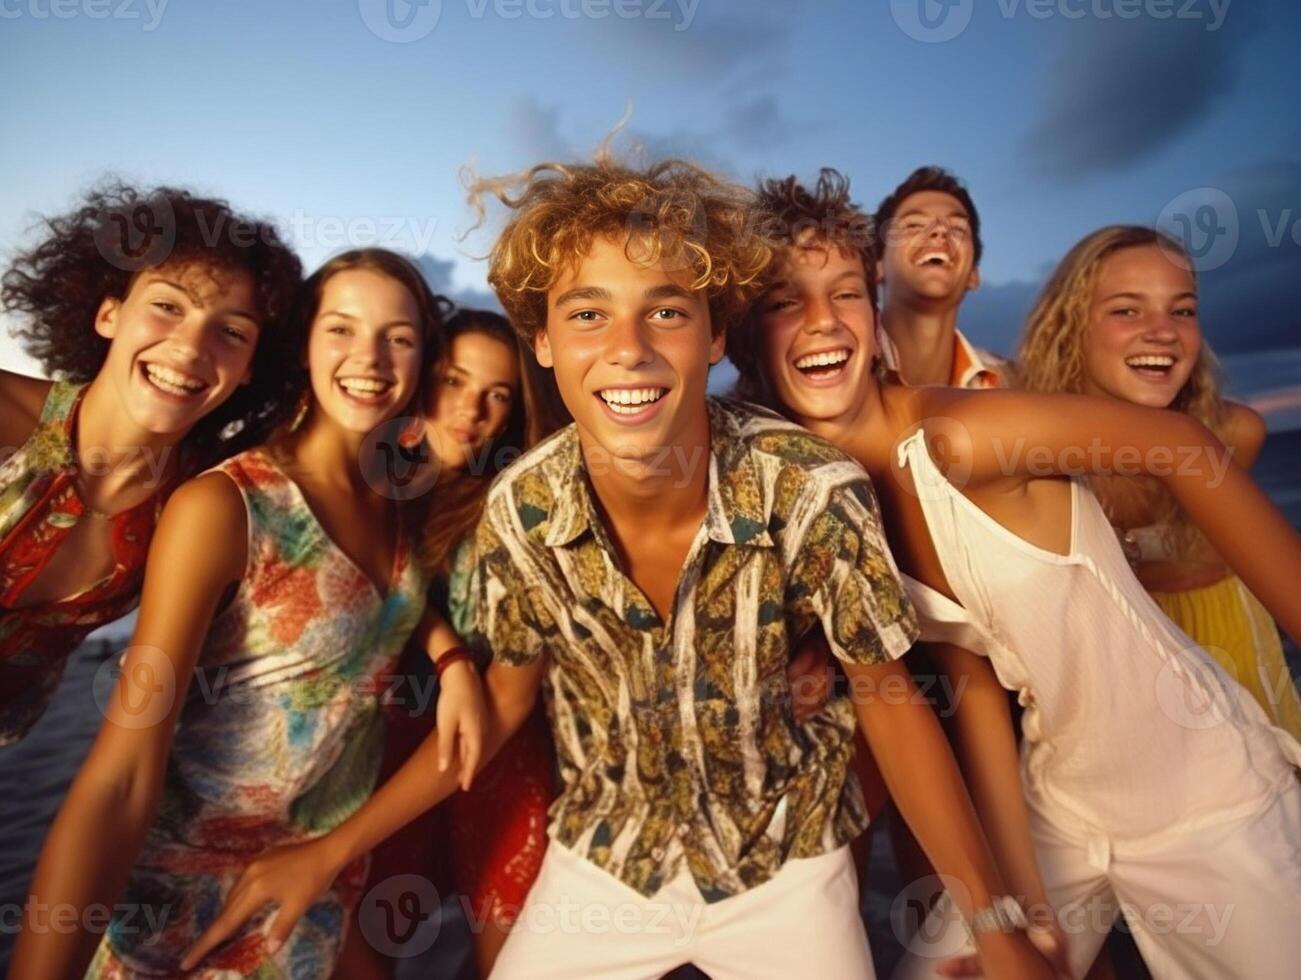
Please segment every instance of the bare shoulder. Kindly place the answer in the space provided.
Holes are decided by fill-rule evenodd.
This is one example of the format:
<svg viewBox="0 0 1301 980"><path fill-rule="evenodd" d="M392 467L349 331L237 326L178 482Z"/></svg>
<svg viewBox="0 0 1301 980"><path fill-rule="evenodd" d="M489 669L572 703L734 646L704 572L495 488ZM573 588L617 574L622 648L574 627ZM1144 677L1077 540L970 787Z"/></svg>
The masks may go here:
<svg viewBox="0 0 1301 980"><path fill-rule="evenodd" d="M1233 402L1227 402L1223 431L1224 441L1236 451L1238 464L1248 468L1259 455L1267 436L1267 428L1263 415L1248 406Z"/></svg>
<svg viewBox="0 0 1301 980"><path fill-rule="evenodd" d="M31 434L39 419L52 382L0 369L0 442L9 446L20 446Z"/></svg>
<svg viewBox="0 0 1301 980"><path fill-rule="evenodd" d="M178 557L185 556L186 562L200 564L226 578L240 578L247 561L247 514L242 494L230 478L219 472L209 472L194 478L181 485L170 497L164 509L155 535L150 560L152 564L154 553L163 553Z"/></svg>

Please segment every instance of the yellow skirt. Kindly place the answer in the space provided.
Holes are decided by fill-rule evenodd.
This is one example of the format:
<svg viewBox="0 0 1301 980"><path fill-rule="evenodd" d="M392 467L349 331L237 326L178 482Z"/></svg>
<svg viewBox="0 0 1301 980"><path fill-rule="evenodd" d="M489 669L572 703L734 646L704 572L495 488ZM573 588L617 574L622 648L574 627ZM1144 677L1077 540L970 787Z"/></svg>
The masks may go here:
<svg viewBox="0 0 1301 980"><path fill-rule="evenodd" d="M1152 597L1178 626L1209 653L1252 694L1275 725L1301 740L1301 702L1284 657L1277 627L1268 612L1235 575L1231 575L1211 586L1179 592L1152 592Z"/></svg>

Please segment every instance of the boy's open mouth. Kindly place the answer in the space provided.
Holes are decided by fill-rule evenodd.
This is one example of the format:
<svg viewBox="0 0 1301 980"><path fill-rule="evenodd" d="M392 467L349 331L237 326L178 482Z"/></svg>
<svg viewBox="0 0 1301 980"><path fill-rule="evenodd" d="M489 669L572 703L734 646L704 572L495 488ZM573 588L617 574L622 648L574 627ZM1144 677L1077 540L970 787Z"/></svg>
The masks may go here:
<svg viewBox="0 0 1301 980"><path fill-rule="evenodd" d="M933 249L920 254L915 261L915 265L926 267L949 268L954 264L950 255L945 250Z"/></svg>
<svg viewBox="0 0 1301 980"><path fill-rule="evenodd" d="M635 388L608 388L599 390L595 393L608 410L614 414L626 418L633 418L646 414L667 394L668 388L655 386Z"/></svg>
<svg viewBox="0 0 1301 980"><path fill-rule="evenodd" d="M806 354L794 360L794 366L804 377L814 381L828 381L841 377L853 353L849 348L842 348Z"/></svg>

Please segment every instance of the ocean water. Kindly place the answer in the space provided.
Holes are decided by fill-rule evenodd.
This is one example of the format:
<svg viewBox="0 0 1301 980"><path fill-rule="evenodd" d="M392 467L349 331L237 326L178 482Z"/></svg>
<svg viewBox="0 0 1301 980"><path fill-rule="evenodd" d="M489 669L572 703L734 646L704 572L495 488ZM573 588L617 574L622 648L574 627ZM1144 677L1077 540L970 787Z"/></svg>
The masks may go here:
<svg viewBox="0 0 1301 980"><path fill-rule="evenodd" d="M58 696L30 736L14 746L0 750L0 976L6 972L19 914L44 835L75 772L89 748L100 719L91 691L96 671L113 654L121 640L98 640L86 643L75 653ZM1296 527L1301 528L1301 430L1271 434L1253 474ZM879 974L886 977L899 952L888 924L889 908L898 888L886 835L879 832L874 840L872 886L863 898ZM404 962L400 976L472 976L466 967L468 934L462 924L448 921L434 947L425 956ZM1122 948L1117 966L1121 977L1140 977L1146 975L1126 959ZM1289 645L1289 661L1294 677L1301 677L1301 656Z"/></svg>

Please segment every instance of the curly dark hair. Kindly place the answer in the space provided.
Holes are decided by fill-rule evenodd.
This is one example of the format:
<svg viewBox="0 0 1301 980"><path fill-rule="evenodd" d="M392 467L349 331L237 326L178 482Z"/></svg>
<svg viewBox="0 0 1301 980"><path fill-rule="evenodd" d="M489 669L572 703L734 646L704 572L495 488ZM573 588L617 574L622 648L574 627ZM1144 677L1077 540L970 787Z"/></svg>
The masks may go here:
<svg viewBox="0 0 1301 980"><path fill-rule="evenodd" d="M877 241L873 219L850 198L849 179L833 168L822 168L812 188L807 187L795 176L766 179L759 184L757 203L763 214L762 224L765 237L787 247L799 245L811 237L811 244L833 246L858 256L862 261L868 296L874 310L877 305L876 279ZM761 346L756 340L757 322L757 301L733 327L728 336L727 355L737 368L739 377L734 393L742 399L769 405L774 403L765 386L759 361ZM781 266L775 261L764 274L763 287L768 289Z"/></svg>
<svg viewBox="0 0 1301 980"><path fill-rule="evenodd" d="M983 253L979 215L969 192L964 183L949 171L941 167L932 165L918 168L881 201L875 214L875 224L882 234L878 243L878 257L883 254L889 224L904 201L911 195L926 191L937 191L948 195L958 201L967 212L970 222L973 250L974 265L978 267Z"/></svg>
<svg viewBox="0 0 1301 980"><path fill-rule="evenodd" d="M92 329L96 314L105 297L125 298L141 270L174 264L198 263L219 271L246 271L253 279L262 326L251 366L251 381L196 425L185 441L189 466L204 467L259 441L294 402L296 380L283 367L299 360L304 339L287 317L302 279L301 262L271 224L239 214L224 200L198 196L182 188L163 186L142 190L112 179L88 190L76 210L40 221L45 235L37 245L18 254L0 280L0 303L7 312L19 314L26 323L13 332L47 373L75 382L88 382L101 370L110 345Z"/></svg>

